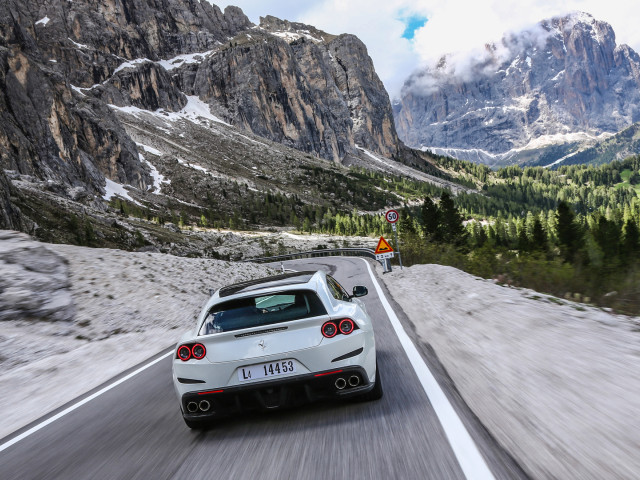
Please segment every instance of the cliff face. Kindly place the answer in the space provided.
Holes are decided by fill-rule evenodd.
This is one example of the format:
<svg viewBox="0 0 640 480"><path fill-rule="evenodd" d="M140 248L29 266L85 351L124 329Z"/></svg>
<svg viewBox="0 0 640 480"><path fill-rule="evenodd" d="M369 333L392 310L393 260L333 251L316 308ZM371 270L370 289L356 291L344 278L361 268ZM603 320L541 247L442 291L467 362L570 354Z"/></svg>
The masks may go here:
<svg viewBox="0 0 640 480"><path fill-rule="evenodd" d="M485 160L538 143L561 143L609 132L617 132L640 119L640 57L626 45L617 46L612 28L586 14L573 14L541 22L537 28L520 34L503 38L501 44L490 45L466 71L456 71L445 57L437 67L416 73L406 81L400 103L393 108L400 137L411 147L437 147L443 153L456 148L458 157L464 158Z"/></svg>
<svg viewBox="0 0 640 480"><path fill-rule="evenodd" d="M23 227L23 220L20 210L15 207L11 200L11 196L14 192L13 188L10 182L7 178L2 170L0 170L0 230L21 230Z"/></svg>
<svg viewBox="0 0 640 480"><path fill-rule="evenodd" d="M332 64L337 85L347 101L354 124L354 135L357 144L389 156L395 155L398 150L398 140L388 95L376 73L365 46L358 38L352 35L341 35L330 43L328 47L332 58Z"/></svg>
<svg viewBox="0 0 640 480"><path fill-rule="evenodd" d="M232 38L228 44L205 59L202 63L179 69L176 74L180 76L180 88L189 95L195 95L214 106L215 113L231 123L264 137L303 151L315 153L323 157L338 161L354 150L351 121L346 104L337 91L330 83L331 78L323 61L320 49L311 42L291 45L277 37L257 30Z"/></svg>
<svg viewBox="0 0 640 480"><path fill-rule="evenodd" d="M188 104L187 95L193 95L208 103L215 114L238 127L298 149L340 162L357 153L356 145L387 156L397 153L398 145L389 100L361 41L349 35L335 37L308 27L268 17L259 28L253 25L238 7L227 7L224 12L205 1L195 0L76 0L69 2L6 0L0 8L0 168L74 186L85 187L93 194L104 193L105 177L143 190L152 184L149 167L141 163L136 146L114 113L114 107L135 107L142 110L178 112Z"/></svg>
<svg viewBox="0 0 640 480"><path fill-rule="evenodd" d="M181 89L210 103L216 112L232 123L265 137L295 148L337 161L356 154L356 145L390 157L398 152L398 139L396 134L388 95L376 74L371 60L363 43L352 35L333 36L306 25L282 21L274 17L262 18L260 26L237 35L224 45L209 54L203 61L176 68Z"/></svg>

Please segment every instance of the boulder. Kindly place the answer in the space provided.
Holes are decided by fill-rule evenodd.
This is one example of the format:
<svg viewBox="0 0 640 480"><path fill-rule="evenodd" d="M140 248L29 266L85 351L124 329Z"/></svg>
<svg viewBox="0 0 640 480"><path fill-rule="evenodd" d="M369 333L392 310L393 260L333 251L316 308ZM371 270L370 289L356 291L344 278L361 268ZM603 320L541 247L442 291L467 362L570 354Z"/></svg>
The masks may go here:
<svg viewBox="0 0 640 480"><path fill-rule="evenodd" d="M72 297L68 263L65 258L47 248L41 243L32 240L28 235L8 230L0 230L0 320L25 320L70 321L74 318L76 308Z"/></svg>

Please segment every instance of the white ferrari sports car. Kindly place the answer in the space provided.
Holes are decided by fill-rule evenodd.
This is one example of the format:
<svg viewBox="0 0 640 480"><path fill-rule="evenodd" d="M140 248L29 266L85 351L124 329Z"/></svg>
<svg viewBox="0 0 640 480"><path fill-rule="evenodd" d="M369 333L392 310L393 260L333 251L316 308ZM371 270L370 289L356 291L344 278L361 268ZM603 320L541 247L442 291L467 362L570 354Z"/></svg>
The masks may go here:
<svg viewBox="0 0 640 480"><path fill-rule="evenodd" d="M173 359L173 379L185 422L191 428L201 427L213 418L255 409L274 409L322 399L356 397L367 401L382 398L382 385L376 362L375 338L372 324L363 303L357 298L368 294L365 286L354 286L352 296L332 277L321 271L288 273L236 284L221 288L213 294L199 316L196 327L184 335L176 347Z"/></svg>

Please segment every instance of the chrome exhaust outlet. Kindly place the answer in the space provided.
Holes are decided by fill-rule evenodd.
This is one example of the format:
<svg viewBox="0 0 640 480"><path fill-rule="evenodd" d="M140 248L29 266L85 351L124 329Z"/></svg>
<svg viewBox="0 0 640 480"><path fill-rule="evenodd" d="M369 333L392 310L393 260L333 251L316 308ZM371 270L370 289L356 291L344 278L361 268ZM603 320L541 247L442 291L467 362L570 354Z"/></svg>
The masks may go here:
<svg viewBox="0 0 640 480"><path fill-rule="evenodd" d="M198 404L195 402L189 402L187 405L187 409L189 413L195 413L198 409Z"/></svg>
<svg viewBox="0 0 640 480"><path fill-rule="evenodd" d="M347 382L344 378L340 377L335 382L335 386L338 390L342 390L346 387L347 383Z"/></svg>
<svg viewBox="0 0 640 480"><path fill-rule="evenodd" d="M203 400L199 402L199 409L203 412L207 412L210 408L211 407L210 402L206 400Z"/></svg>
<svg viewBox="0 0 640 480"><path fill-rule="evenodd" d="M360 377L356 375L352 375L351 377L350 375L348 382L351 387L355 387L359 385L360 381Z"/></svg>

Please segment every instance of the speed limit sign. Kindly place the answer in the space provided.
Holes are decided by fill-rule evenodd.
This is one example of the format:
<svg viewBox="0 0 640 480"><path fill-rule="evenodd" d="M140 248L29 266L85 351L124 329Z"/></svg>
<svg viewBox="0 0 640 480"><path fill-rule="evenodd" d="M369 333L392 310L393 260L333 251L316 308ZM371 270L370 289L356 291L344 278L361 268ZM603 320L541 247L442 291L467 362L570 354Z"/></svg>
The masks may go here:
<svg viewBox="0 0 640 480"><path fill-rule="evenodd" d="M386 212L385 217L387 221L387 222L392 223L392 224L397 222L399 218L399 213L395 210L390 210Z"/></svg>

